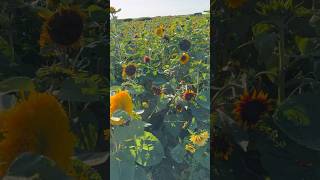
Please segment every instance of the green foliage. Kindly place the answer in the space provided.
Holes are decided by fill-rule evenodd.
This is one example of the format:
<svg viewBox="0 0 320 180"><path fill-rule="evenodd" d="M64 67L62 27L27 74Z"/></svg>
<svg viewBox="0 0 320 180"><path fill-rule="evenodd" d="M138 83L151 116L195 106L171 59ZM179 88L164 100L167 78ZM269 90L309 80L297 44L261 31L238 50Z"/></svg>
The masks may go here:
<svg viewBox="0 0 320 180"><path fill-rule="evenodd" d="M230 8L227 1L216 1L212 6L213 13L212 17L214 24L214 55L215 75L211 80L214 85L211 107L216 107L213 113L219 115L212 118L216 121L213 127L217 137L226 136L231 138L230 142L216 144L218 150L224 147L229 143L232 147L233 151L227 160L216 156L211 164L216 179L268 179L318 179L317 165L320 161L318 156L319 146L318 122L319 66L318 58L319 52L319 3L315 1L285 0L269 0L263 1L251 0L245 2L234 8ZM259 117L259 122L252 127L245 126L239 121L245 121L241 115L237 117L235 103L239 101L246 104L245 100L240 98L245 90L250 93L254 90L266 92L272 109ZM255 110L250 108L244 112L253 115ZM213 152L217 153L214 148Z"/></svg>
<svg viewBox="0 0 320 180"><path fill-rule="evenodd" d="M24 154L19 155L12 164L11 164L7 173L7 176L24 177L30 177L37 176L37 178L42 179L54 180L55 179L61 179L66 180L71 178L67 176L64 172L57 167L53 161L44 156L35 154L27 153L22 153Z"/></svg>
<svg viewBox="0 0 320 180"><path fill-rule="evenodd" d="M83 1L65 0L53 6L49 6L45 0L33 1L12 0L8 1L0 1L1 12L0 13L0 84L0 107L1 111L13 106L23 98L19 92L25 92L26 96L30 91L45 92L56 96L66 112L70 121L70 126L77 139L77 145L74 149L74 152L97 154L108 150L108 143L105 139L103 132L107 127L106 116L107 112L108 80L106 65L108 61L105 56L106 50L108 47L106 32L109 30L105 25L108 15L105 9L106 1L95 1L89 0ZM79 6L80 10L86 14L85 25L82 35L80 47L66 47L58 46L52 42L44 47L40 47L39 42L45 21L44 17L52 15L62 5L67 6L71 3ZM8 175L25 177L38 173L41 179L66 179L65 172L61 172L55 167L54 163L42 156L21 155L17 159L8 172ZM88 175L89 179L106 179L105 168L96 172L91 171L91 166L105 164L107 159L103 155L99 163L91 159L85 158L77 161L78 173L83 173L84 176ZM91 165L82 165L86 163Z"/></svg>
<svg viewBox="0 0 320 180"><path fill-rule="evenodd" d="M122 126L112 126L111 145L111 177L117 179L183 179L187 179L191 176L195 179L209 179L209 148L209 139L204 147L196 147L197 154L193 155L185 149L186 144L190 143L190 134L201 130L209 132L210 86L209 78L210 74L209 63L209 15L164 17L118 20L115 12L111 21L111 59L110 63L111 77L111 95L120 90L127 90L132 98L135 112L139 112L139 116L127 121L126 117L120 118L126 121ZM133 76L123 76L123 65L136 64L136 70ZM185 65L180 62L180 58L185 51L191 57ZM188 89L197 95L189 100L184 99L184 94ZM164 36L160 37L154 32L162 24L165 29ZM150 58L149 62L144 61L145 56ZM124 168L127 174L123 176ZM188 44L183 47L183 43Z"/></svg>

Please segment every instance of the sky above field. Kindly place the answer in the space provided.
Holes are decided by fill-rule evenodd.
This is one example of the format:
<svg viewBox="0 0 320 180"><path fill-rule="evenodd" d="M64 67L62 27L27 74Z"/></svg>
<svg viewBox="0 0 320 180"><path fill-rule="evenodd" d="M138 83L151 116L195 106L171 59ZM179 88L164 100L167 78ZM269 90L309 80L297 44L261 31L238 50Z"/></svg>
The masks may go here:
<svg viewBox="0 0 320 180"><path fill-rule="evenodd" d="M111 0L110 2L111 6L115 7L116 9L121 8L121 12L119 12L118 17L120 19L127 18L150 17L158 16L179 15L183 15L190 14L198 12L202 12L210 9L210 0Z"/></svg>

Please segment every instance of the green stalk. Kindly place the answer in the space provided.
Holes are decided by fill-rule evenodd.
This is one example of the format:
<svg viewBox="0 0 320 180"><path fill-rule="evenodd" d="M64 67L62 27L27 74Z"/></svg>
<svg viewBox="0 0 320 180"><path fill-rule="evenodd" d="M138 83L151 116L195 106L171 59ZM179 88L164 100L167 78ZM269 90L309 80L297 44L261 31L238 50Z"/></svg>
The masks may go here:
<svg viewBox="0 0 320 180"><path fill-rule="evenodd" d="M279 64L278 85L278 104L282 103L285 98L285 71L284 69L286 65L285 53L284 34L284 27L280 27L280 32L279 49Z"/></svg>

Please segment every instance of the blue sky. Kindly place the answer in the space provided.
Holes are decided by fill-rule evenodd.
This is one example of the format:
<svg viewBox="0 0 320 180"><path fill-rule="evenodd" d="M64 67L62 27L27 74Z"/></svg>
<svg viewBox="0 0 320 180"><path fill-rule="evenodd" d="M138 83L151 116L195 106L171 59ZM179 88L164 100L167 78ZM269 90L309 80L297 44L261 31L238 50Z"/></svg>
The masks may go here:
<svg viewBox="0 0 320 180"><path fill-rule="evenodd" d="M119 19L126 18L151 17L157 16L178 15L190 14L192 13L201 12L205 10L209 10L210 4L210 0L111 0L110 2L111 6L118 8L116 9L121 8L122 10L118 15Z"/></svg>

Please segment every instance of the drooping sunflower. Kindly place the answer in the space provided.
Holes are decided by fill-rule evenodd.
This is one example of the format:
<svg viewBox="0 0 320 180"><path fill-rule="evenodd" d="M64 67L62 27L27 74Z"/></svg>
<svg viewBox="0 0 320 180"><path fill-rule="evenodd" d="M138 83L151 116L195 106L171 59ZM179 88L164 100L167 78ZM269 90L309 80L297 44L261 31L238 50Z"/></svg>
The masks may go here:
<svg viewBox="0 0 320 180"><path fill-rule="evenodd" d="M71 163L71 157L73 154L73 148L75 144L75 136L70 132L69 121L68 117L62 106L55 97L46 93L40 93L32 92L27 99L24 98L13 107L0 113L1 124L0 127L0 131L4 138L0 142L0 177L5 174L10 163L20 154L26 152L30 152L44 155L55 161L58 166L63 170L68 171L72 168Z"/></svg>
<svg viewBox="0 0 320 180"><path fill-rule="evenodd" d="M196 150L196 148L191 144L186 144L185 146L185 150L191 152L189 153L194 153Z"/></svg>
<svg viewBox="0 0 320 180"><path fill-rule="evenodd" d="M83 32L84 26L84 18L85 16L78 6L71 6L69 7L61 7L57 9L55 13L42 14L38 14L46 20L42 27L42 31L40 35L40 39L39 41L40 47L44 47L45 45L53 43L61 47L76 47L80 46L80 43Z"/></svg>
<svg viewBox="0 0 320 180"><path fill-rule="evenodd" d="M180 60L181 64L185 64L189 61L190 57L188 54L189 53L184 52L180 58Z"/></svg>
<svg viewBox="0 0 320 180"><path fill-rule="evenodd" d="M219 134L218 136L216 133L212 139L212 142L214 158L224 160L228 160L233 151L233 145L230 140L228 135L224 133Z"/></svg>
<svg viewBox="0 0 320 180"><path fill-rule="evenodd" d="M110 117L111 117L110 121L111 125L121 125L125 123L124 120L121 119L116 117L112 117L112 114L118 110L122 110L126 112L129 116L132 116L133 114L133 104L132 99L128 92L129 91L119 91L114 95L110 97Z"/></svg>
<svg viewBox="0 0 320 180"><path fill-rule="evenodd" d="M242 96L241 94L240 100L236 101L234 105L235 105L234 111L236 118L240 124L244 126L245 127L254 127L261 118L270 111L272 110L271 103L270 99L268 99L268 94L262 91L257 92L255 89L251 95L250 95L246 89L243 94Z"/></svg>
<svg viewBox="0 0 320 180"><path fill-rule="evenodd" d="M109 10L111 14L115 14L116 13L116 9L114 7L110 6Z"/></svg>
<svg viewBox="0 0 320 180"><path fill-rule="evenodd" d="M240 7L246 2L248 1L246 0L227 0L226 2L229 8L234 9L236 9Z"/></svg>
<svg viewBox="0 0 320 180"><path fill-rule="evenodd" d="M122 78L125 79L129 76L129 77L133 77L131 76L135 75L137 68L138 67L134 64L132 63L127 65L123 64L122 67Z"/></svg>
<svg viewBox="0 0 320 180"><path fill-rule="evenodd" d="M161 25L155 29L155 34L160 37L163 37L164 35L165 30L163 25Z"/></svg>
<svg viewBox="0 0 320 180"><path fill-rule="evenodd" d="M183 94L182 96L184 100L189 101L193 99L196 95L196 93L194 91L190 90L186 90Z"/></svg>
<svg viewBox="0 0 320 180"><path fill-rule="evenodd" d="M190 137L190 141L194 144L200 146L204 146L209 138L209 135L207 131L204 131L198 134L192 134Z"/></svg>

